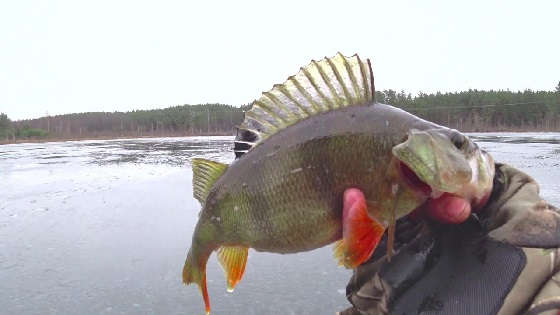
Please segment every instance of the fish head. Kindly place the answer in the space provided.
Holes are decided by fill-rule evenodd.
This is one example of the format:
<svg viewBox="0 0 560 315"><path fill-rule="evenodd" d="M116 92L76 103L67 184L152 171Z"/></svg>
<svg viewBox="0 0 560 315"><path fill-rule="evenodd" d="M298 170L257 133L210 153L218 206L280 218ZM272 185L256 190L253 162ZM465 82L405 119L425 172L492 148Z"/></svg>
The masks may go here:
<svg viewBox="0 0 560 315"><path fill-rule="evenodd" d="M494 173L494 163L492 157L469 138L456 130L444 128L439 129L419 130L412 129L408 133L408 138L403 142L393 147L392 151L394 156L400 161L403 171L402 173L425 191L429 191L430 197L435 199L445 193L462 197L471 202L474 207L485 202L489 196L492 188Z"/></svg>

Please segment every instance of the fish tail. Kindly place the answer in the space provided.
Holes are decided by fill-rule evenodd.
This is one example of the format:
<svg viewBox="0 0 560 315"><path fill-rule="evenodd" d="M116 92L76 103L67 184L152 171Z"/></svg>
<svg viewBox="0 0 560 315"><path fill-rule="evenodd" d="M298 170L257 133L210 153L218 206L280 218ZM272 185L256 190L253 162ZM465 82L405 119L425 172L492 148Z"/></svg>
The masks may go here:
<svg viewBox="0 0 560 315"><path fill-rule="evenodd" d="M207 253L202 253L196 250L196 248L193 243L193 247L190 249L185 262L182 274L183 283L187 285L192 283L196 283L201 292L204 301L206 314L208 315L210 312L210 306L209 299L206 282L206 267L207 261L212 251L210 251Z"/></svg>

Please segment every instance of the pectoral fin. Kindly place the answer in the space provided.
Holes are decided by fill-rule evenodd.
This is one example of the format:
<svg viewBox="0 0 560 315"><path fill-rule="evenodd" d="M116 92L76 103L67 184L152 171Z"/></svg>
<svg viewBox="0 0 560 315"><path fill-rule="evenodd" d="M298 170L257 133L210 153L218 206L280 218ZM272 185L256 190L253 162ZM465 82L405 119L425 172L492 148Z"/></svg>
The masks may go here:
<svg viewBox="0 0 560 315"><path fill-rule="evenodd" d="M227 247L223 246L225 247L220 247L217 253L219 262L223 269L226 277L227 291L229 292L233 292L235 286L241 279L244 273L245 268L247 260L248 252L248 247L237 246Z"/></svg>
<svg viewBox="0 0 560 315"><path fill-rule="evenodd" d="M349 189L344 193L342 226L343 230L343 238L335 243L334 252L334 256L338 261L339 265L343 265L347 268L355 268L368 259L376 248L383 235L386 228L379 222L369 217L365 198L362 192L357 189Z"/></svg>

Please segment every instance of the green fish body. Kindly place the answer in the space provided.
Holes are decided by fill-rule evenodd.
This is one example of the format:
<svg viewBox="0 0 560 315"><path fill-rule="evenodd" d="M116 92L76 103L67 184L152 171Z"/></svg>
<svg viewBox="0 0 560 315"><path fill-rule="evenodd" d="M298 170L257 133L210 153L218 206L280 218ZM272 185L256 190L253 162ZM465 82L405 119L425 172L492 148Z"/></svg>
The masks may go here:
<svg viewBox="0 0 560 315"><path fill-rule="evenodd" d="M341 264L351 268L357 266L370 255L386 227L390 227L395 220L411 212L429 198L440 170L431 171L428 143L435 141L422 139L418 148L411 138L411 130L430 139L434 133L449 141L437 145L446 151L455 150L451 158L464 159L463 168L450 166L448 176L460 178L457 174L464 174L466 179L454 186L455 192L463 188L471 176L471 166L452 139L458 137L466 141L458 132L428 122L394 107L374 102L373 78L370 67L356 56L349 58L340 55L311 64L283 84L264 94L247 114L236 141L236 152L239 157L230 166L198 158L193 161L193 183L195 196L203 205L183 272L183 281L187 283L196 282L201 289L208 313L209 307L205 276L206 261L213 251L218 250L218 259L226 272L227 286L230 291L241 278L245 267L248 248L275 253L291 253L312 250L337 241L335 255ZM367 219L343 225L342 195L347 188L357 188L362 191L367 201ZM359 235L373 236L371 243L362 250L364 244L344 242L348 235L362 240L367 239ZM476 164L486 168L484 161Z"/></svg>
<svg viewBox="0 0 560 315"><path fill-rule="evenodd" d="M329 112L311 118L272 136L229 166L213 186L199 220L198 226L215 232L214 239L224 245L241 245L268 252L287 253L311 250L328 244L341 238L341 198L345 188L356 187L363 191L367 200L382 203L386 192L391 190L387 172L392 158L392 148L405 140L409 128L422 129L434 128L434 125L393 107L380 104L372 104L368 106L352 107Z"/></svg>

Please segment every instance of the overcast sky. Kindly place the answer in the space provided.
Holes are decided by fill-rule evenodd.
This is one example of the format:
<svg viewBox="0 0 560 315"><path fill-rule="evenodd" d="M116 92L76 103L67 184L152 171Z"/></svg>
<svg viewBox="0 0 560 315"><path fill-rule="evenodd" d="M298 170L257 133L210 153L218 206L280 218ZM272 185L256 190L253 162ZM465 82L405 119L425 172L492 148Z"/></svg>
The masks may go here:
<svg viewBox="0 0 560 315"><path fill-rule="evenodd" d="M560 1L419 1L415 2L377 1L262 1L247 2L237 1L19 1L0 0L0 112L6 112L11 119L31 118L51 114L91 111L107 111L158 108L181 104L216 102L238 105L250 102L274 84L282 82L311 60L333 55L338 51L348 55L357 53L372 60L377 90L402 89L412 92L453 91L469 89L531 89L552 90L560 79Z"/></svg>

